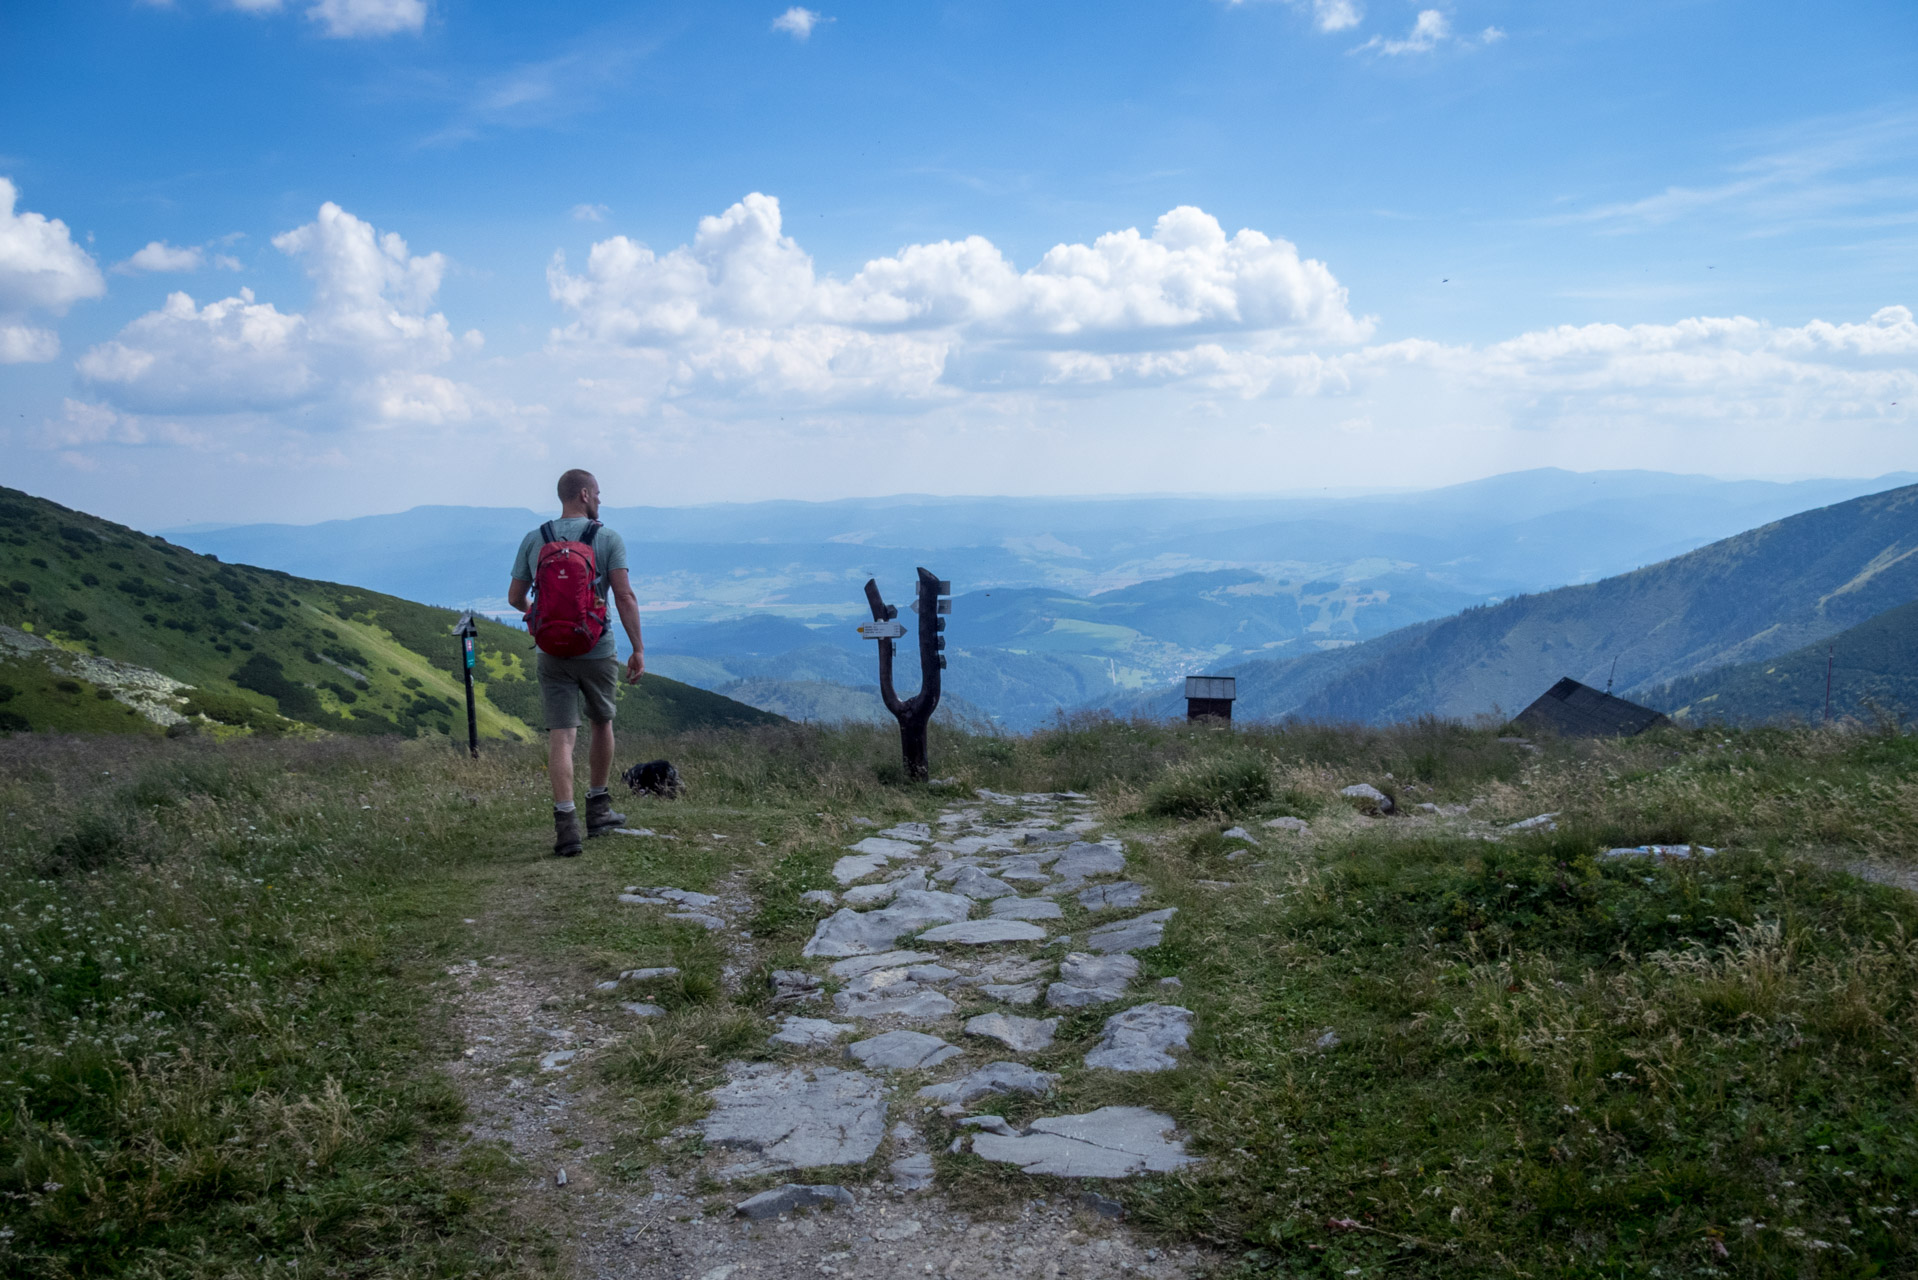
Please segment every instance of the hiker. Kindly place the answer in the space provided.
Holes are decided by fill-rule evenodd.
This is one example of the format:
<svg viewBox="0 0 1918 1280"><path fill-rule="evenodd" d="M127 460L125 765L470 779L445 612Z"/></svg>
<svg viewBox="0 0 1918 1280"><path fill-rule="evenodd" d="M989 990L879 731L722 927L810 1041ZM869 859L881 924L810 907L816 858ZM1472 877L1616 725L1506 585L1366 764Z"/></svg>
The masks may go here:
<svg viewBox="0 0 1918 1280"><path fill-rule="evenodd" d="M637 683L644 672L640 617L622 537L599 523L600 490L593 474L573 468L558 478L561 515L525 535L515 555L508 602L523 613L538 646L537 672L548 742L548 764L554 804L555 856L577 856L582 850L581 829L574 800L574 754L582 699L591 727L585 835L593 838L624 824L627 816L613 810L608 789L615 749L613 725L618 675L615 641L605 607L610 595L632 646L625 673L628 684Z"/></svg>

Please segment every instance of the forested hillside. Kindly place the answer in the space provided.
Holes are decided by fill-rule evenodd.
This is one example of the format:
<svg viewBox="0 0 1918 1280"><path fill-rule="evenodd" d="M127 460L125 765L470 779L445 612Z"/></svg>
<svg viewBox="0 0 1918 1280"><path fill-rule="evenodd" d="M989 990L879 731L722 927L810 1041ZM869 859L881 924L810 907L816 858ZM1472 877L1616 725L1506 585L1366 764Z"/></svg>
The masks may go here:
<svg viewBox="0 0 1918 1280"><path fill-rule="evenodd" d="M1737 664L1678 681L1646 695L1648 704L1691 718L1747 723L1793 719L1812 724L1825 719L1828 666L1831 716L1873 720L1887 716L1907 718L1918 708L1918 600L1887 611L1834 636L1770 660Z"/></svg>
<svg viewBox="0 0 1918 1280"><path fill-rule="evenodd" d="M0 489L0 729L149 733L163 730L275 734L321 730L348 734L465 735L455 613L368 591L220 561L11 489ZM480 733L491 738L531 738L540 722L530 640L519 630L482 620L478 675ZM616 725L631 733L768 722L776 716L658 676L624 692Z"/></svg>

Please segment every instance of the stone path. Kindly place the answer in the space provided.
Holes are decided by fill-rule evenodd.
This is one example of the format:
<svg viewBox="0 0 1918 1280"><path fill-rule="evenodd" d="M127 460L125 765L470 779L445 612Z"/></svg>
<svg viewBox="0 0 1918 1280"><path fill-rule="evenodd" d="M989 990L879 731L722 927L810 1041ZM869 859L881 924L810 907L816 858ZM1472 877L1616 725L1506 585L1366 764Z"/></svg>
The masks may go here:
<svg viewBox="0 0 1918 1280"><path fill-rule="evenodd" d="M1126 1000L1140 966L1129 953L1158 944L1175 909L1162 907L1088 928L1078 951L1062 932L1065 895L1090 912L1137 909L1148 895L1144 885L1126 880L1123 842L1095 837L1101 823L1080 795L1007 795L981 791L979 804L950 808L930 824L903 824L857 840L832 868L841 892L813 899L836 910L820 921L804 950L821 980L838 984L830 1004L839 1021L786 1016L769 1039L794 1056L791 1067L736 1065L734 1080L712 1092L713 1110L698 1126L709 1146L748 1150L753 1158L718 1165L711 1174L723 1182L778 1169L798 1178L810 1170L887 1158L898 1192L923 1190L932 1176L924 1145L959 1128L953 1146L1036 1173L1109 1179L1189 1164L1171 1117L1124 1106L1041 1118L1019 1132L997 1116L968 1114L972 1102L1011 1090L1044 1097L1058 1078L1018 1060L1051 1047L1059 1020L1016 1012L1037 1005L1073 1010ZM1191 1030L1191 1011L1154 1001L1114 1013L1083 1065L1090 1070L1149 1072L1173 1068ZM911 1100L897 1096L888 1074L935 1075ZM932 1136L913 1127L930 1103L947 1122ZM774 976L780 990L802 990L809 974L783 971ZM653 890L659 905L682 901L664 890Z"/></svg>
<svg viewBox="0 0 1918 1280"><path fill-rule="evenodd" d="M656 1165L634 1183L599 1184L586 1160L614 1143L612 1108L580 1105L599 1087L578 1065L619 1036L617 1026L540 1027L538 1011L562 1000L492 965L487 985L466 982L474 1064L541 1053L539 1067L469 1096L543 1180L531 1194L556 1198L579 1274L640 1280L758 1280L792 1276L1097 1278L1198 1276L1210 1260L1197 1248L1158 1249L1116 1220L1118 1202L1041 1182L981 1219L945 1201L932 1150L957 1149L1035 1175L1112 1180L1194 1164L1171 1117L1137 1107L1103 1107L1080 1114L1045 1114L1020 1127L973 1108L1012 1093L1044 1102L1061 1078L1021 1059L1052 1049L1061 1011L1114 1003L1101 1040L1083 1059L1086 1071L1155 1071L1175 1066L1193 1021L1189 1010L1156 1001L1116 1007L1145 995L1131 951L1157 943L1172 910L1142 911L1150 892L1127 880L1122 842L1097 838L1099 820L1083 796L981 794L928 824L901 824L856 841L834 867L839 892L809 895L826 913L805 948L806 968L774 972L766 1035L772 1061L730 1062L705 1117L674 1135L678 1144L697 1139L704 1153ZM735 954L724 975L731 990L755 962L740 926L752 909L737 877L708 896L661 886L627 886L619 903L709 928ZM632 970L598 986L638 997L620 1007L625 1018L658 1016L644 995L673 971ZM1065 924L1096 912L1076 950Z"/></svg>

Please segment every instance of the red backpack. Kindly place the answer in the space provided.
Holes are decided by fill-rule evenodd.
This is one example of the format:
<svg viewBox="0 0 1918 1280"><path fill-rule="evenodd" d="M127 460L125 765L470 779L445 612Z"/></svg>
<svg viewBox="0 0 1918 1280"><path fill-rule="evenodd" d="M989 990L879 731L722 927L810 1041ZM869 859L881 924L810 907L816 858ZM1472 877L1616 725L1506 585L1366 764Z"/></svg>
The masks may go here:
<svg viewBox="0 0 1918 1280"><path fill-rule="evenodd" d="M597 572L596 557L591 544L601 524L591 521L578 540L559 540L551 521L542 525L539 532L543 543L538 553L534 581L534 601L525 621L540 651L562 658L581 657L592 650L607 630L608 618L605 604L595 591Z"/></svg>

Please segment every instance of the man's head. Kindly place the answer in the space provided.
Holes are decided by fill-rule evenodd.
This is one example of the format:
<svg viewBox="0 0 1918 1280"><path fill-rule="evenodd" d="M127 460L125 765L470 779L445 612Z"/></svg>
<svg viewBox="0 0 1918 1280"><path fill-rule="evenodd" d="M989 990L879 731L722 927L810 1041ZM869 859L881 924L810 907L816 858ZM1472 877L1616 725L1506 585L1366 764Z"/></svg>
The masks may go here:
<svg viewBox="0 0 1918 1280"><path fill-rule="evenodd" d="M563 508L577 508L590 518L596 519L599 511L599 487L593 474L583 469L571 469L562 474L558 481L557 492Z"/></svg>

